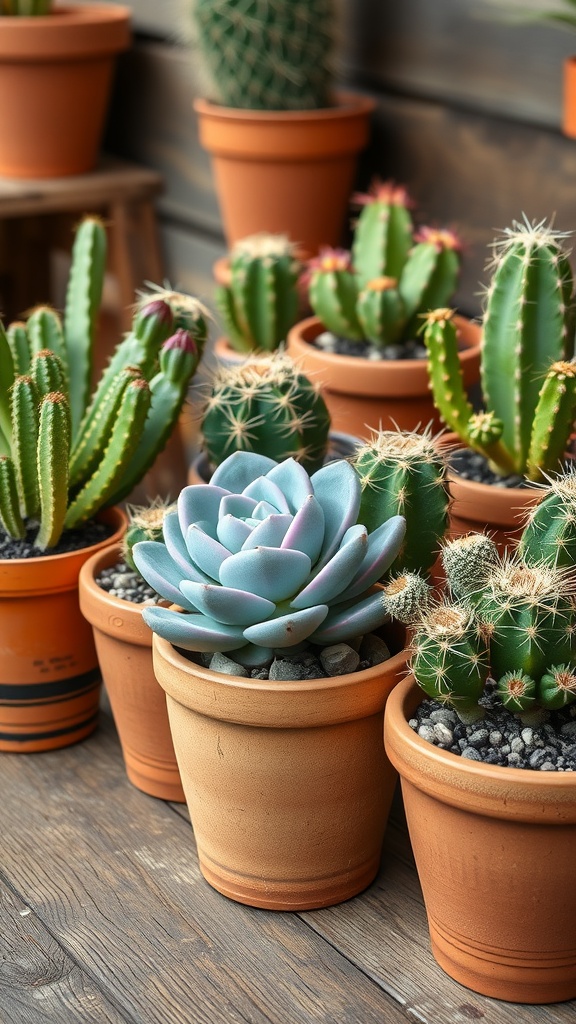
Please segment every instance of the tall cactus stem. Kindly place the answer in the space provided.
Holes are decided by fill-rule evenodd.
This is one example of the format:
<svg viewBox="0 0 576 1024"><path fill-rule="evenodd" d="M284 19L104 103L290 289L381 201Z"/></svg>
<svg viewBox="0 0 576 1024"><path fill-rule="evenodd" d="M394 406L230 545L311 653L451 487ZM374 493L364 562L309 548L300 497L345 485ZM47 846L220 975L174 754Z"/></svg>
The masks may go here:
<svg viewBox="0 0 576 1024"><path fill-rule="evenodd" d="M576 415L576 362L559 361L552 365L543 384L534 416L530 445L527 461L527 478L538 482L545 473L557 470L565 451L567 439L572 429Z"/></svg>
<svg viewBox="0 0 576 1024"><path fill-rule="evenodd" d="M37 470L40 498L40 523L34 546L42 550L53 546L61 536L65 520L68 498L68 469L71 433L71 419L69 403L65 395L60 392L52 392L45 395L40 405L37 457Z"/></svg>
<svg viewBox="0 0 576 1024"><path fill-rule="evenodd" d="M11 459L5 455L0 455L0 526L10 538L19 539L24 537L26 532L24 522L20 513L18 492L15 467Z"/></svg>
<svg viewBox="0 0 576 1024"><path fill-rule="evenodd" d="M29 375L16 378L11 391L12 451L16 472L21 514L27 518L35 517L39 510L39 494L36 463L36 451L38 432L38 394L33 380Z"/></svg>
<svg viewBox="0 0 576 1024"><path fill-rule="evenodd" d="M410 200L405 189L390 182L375 182L367 195L352 197L363 205L355 227L352 253L354 266L360 287L364 288L370 280L385 276L399 279L413 243L413 224L410 212Z"/></svg>
<svg viewBox="0 0 576 1024"><path fill-rule="evenodd" d="M83 220L77 230L73 244L71 268L66 297L64 325L64 334L69 372L70 404L72 420L72 436L75 437L87 406L92 373L92 357L97 319L103 288L107 248L106 233L103 223L97 218L90 217Z"/></svg>

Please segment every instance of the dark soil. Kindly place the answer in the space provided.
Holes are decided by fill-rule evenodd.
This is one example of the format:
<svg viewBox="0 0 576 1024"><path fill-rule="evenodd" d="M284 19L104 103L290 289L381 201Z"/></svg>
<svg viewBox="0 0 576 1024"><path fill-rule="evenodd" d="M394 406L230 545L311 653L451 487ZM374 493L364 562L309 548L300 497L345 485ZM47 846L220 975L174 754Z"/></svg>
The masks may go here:
<svg viewBox="0 0 576 1024"><path fill-rule="evenodd" d="M80 527L64 531L57 545L43 552L33 544L37 533L37 526L29 529L24 539L13 539L0 531L0 559L24 559L41 557L67 553L97 544L111 536L114 531L114 527L104 523L91 520Z"/></svg>

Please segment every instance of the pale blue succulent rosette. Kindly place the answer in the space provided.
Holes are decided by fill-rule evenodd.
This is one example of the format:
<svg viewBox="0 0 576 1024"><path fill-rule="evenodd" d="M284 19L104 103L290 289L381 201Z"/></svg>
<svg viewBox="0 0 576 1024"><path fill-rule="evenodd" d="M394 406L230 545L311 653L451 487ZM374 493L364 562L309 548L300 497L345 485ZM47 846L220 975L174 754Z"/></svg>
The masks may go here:
<svg viewBox="0 0 576 1024"><path fill-rule="evenodd" d="M233 659L245 665L260 662L265 652L292 647L306 640L322 646L348 641L380 627L389 619L381 590L373 588L397 556L405 534L405 517L393 516L370 533L357 521L361 498L360 479L354 467L344 460L330 463L311 476L293 458L280 463L255 453L235 452L220 465L209 484L190 485L180 493L176 511L166 516L163 528L164 542L144 541L134 545L133 556L139 572L162 597L184 609L185 614L163 607L147 607L142 613L150 629L177 647L196 652L229 652Z"/></svg>

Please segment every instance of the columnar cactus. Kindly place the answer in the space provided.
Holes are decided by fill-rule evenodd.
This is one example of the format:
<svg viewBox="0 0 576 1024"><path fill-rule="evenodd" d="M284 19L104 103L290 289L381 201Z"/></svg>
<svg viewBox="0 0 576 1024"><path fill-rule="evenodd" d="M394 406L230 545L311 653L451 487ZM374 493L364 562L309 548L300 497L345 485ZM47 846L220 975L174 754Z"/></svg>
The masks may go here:
<svg viewBox="0 0 576 1024"><path fill-rule="evenodd" d="M362 496L359 517L370 531L391 515L400 514L406 518L406 531L404 544L392 568L393 572L427 572L433 564L440 550L441 541L447 529L449 496L446 475L446 461L430 430L421 433L394 431L374 432L374 436L355 453L354 465L360 477L362 489Z"/></svg>
<svg viewBox="0 0 576 1024"><path fill-rule="evenodd" d="M144 296L137 308L131 333L118 345L89 403L86 385L91 359L93 333L102 280L102 250L105 246L104 228L97 219L88 218L80 225L74 246L65 327L55 312L43 306L33 312L27 323L0 330L0 527L12 537L35 536L34 545L41 551L56 546L63 529L71 529L87 521L101 508L121 501L151 466L173 428L185 398L188 383L198 364L206 336L205 310L196 300L170 292L159 292L156 297Z"/></svg>
<svg viewBox="0 0 576 1024"><path fill-rule="evenodd" d="M270 356L254 357L237 367L224 367L215 374L210 395L203 408L201 426L204 449L212 466L217 466L234 451L254 451L279 461L292 457L298 460L308 472L313 472L321 466L327 451L330 419L326 405L319 391L286 354L278 352Z"/></svg>
<svg viewBox="0 0 576 1024"><path fill-rule="evenodd" d="M226 106L246 109L279 110L315 109L330 106L331 62L336 11L333 0L254 0L248 11L242 0L193 0L192 13L194 32L210 83L211 98Z"/></svg>
<svg viewBox="0 0 576 1024"><path fill-rule="evenodd" d="M242 353L256 350L273 351L286 341L288 332L297 320L298 300L297 283L301 267L295 256L295 247L286 236L262 233L242 239L232 249L230 257L230 285L217 287L216 300L222 314L231 346Z"/></svg>
<svg viewBox="0 0 576 1024"><path fill-rule="evenodd" d="M360 481L353 467L345 461L331 462L311 476L292 458L281 463L254 453L236 452L223 462L208 484L190 485L180 493L176 511L164 519L164 543L144 542L134 545L133 558L142 576L161 596L184 609L184 614L160 607L144 610L145 621L155 632L179 647L196 652L234 652L230 657L244 665L277 648L290 648L306 640L324 646L352 639L381 626L388 618L381 591L369 592L394 559L403 540L404 518L392 517L371 533L356 522L360 505Z"/></svg>
<svg viewBox="0 0 576 1024"><path fill-rule="evenodd" d="M379 348L413 341L421 325L421 316L429 310L449 301L455 291L460 264L460 242L450 230L424 227L415 232L409 208L411 204L405 189L390 183L375 183L370 193L353 197L363 207L356 225L351 255L342 250L325 249L309 263L309 295L312 308L327 329L352 341L369 341Z"/></svg>
<svg viewBox="0 0 576 1024"><path fill-rule="evenodd" d="M557 470L576 414L576 364L572 359L574 352L574 285L567 253L562 245L564 237L543 223L524 222L505 231L503 240L495 243L494 274L488 291L484 319L481 371L486 411L475 412L467 399L462 378L452 311L443 307L430 311L423 336L429 352L429 372L434 401L446 424L460 436L467 446L485 454L495 472L525 474L531 480L539 480L544 472Z"/></svg>

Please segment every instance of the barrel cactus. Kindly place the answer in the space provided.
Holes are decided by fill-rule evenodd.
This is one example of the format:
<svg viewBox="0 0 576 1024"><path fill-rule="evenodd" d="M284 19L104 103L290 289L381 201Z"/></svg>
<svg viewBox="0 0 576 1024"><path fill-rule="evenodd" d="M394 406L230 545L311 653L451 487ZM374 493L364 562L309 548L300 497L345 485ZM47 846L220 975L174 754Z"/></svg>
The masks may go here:
<svg viewBox="0 0 576 1024"><path fill-rule="evenodd" d="M31 539L40 551L54 548L64 530L82 525L101 508L121 502L145 474L168 439L186 397L188 385L200 359L207 332L205 310L195 299L167 291L143 297L136 307L132 329L118 345L91 397L87 385L91 377L92 355L106 253L105 228L96 218L85 218L78 230L74 244L64 323L55 311L44 307L33 311L27 322L0 331L0 526L10 537Z"/></svg>
<svg viewBox="0 0 576 1024"><path fill-rule="evenodd" d="M261 233L244 238L235 244L230 255L230 284L216 289L216 301L222 314L231 346L239 352L273 351L286 341L289 330L297 320L298 306L297 282L302 267L295 256L295 247L286 236Z"/></svg>
<svg viewBox="0 0 576 1024"><path fill-rule="evenodd" d="M209 395L203 406L201 424L202 442L210 463L214 468L236 450L253 451L280 461L290 457L297 459L309 473L321 467L327 451L330 422L328 410L320 392L285 353L278 352L268 356L248 358L242 365L221 368L216 372Z"/></svg>
<svg viewBox="0 0 576 1024"><path fill-rule="evenodd" d="M361 479L362 495L359 518L371 531L391 515L398 514L405 516L406 530L404 544L392 568L394 573L430 570L439 552L442 539L447 529L449 497L446 473L446 462L440 446L429 430L421 432L384 431L374 432L373 437L357 451L354 457L354 465Z"/></svg>
<svg viewBox="0 0 576 1024"><path fill-rule="evenodd" d="M244 0L193 0L191 10L193 31L204 67L204 73L212 99L228 107L261 110L306 110L329 106L332 76L331 64L336 13L334 0L255 0L247 10Z"/></svg>
<svg viewBox="0 0 576 1024"><path fill-rule="evenodd" d="M543 562L550 565L570 567L576 566L576 469L572 466L568 466L561 475L549 480L540 502L531 509L519 543L519 552L524 561L531 565Z"/></svg>
<svg viewBox="0 0 576 1024"><path fill-rule="evenodd" d="M380 589L370 590L395 558L404 536L404 519L396 515L371 532L357 522L361 493L358 475L347 461L334 461L310 476L293 458L280 463L255 453L236 452L220 465L209 484L190 485L179 494L176 512L165 516L163 544L144 542L134 545L133 558L142 576L162 597L184 609L184 613L159 607L144 610L144 618L151 629L178 647L195 652L228 652L235 661L247 665L275 649L289 648L308 640L323 647L353 639L382 625L388 619Z"/></svg>
<svg viewBox="0 0 576 1024"><path fill-rule="evenodd" d="M422 314L449 301L455 291L460 265L460 241L451 230L426 227L415 230L410 211L411 202L405 189L390 182L376 182L370 192L352 197L362 209L355 227L352 253L326 248L308 263L309 297L312 308L328 330L352 341L370 342L378 348L405 344L415 338L420 328Z"/></svg>
<svg viewBox="0 0 576 1024"><path fill-rule="evenodd" d="M435 403L445 423L471 448L486 456L492 469L499 474L525 474L530 480L539 481L545 473L558 470L576 415L576 364L574 360L574 284L563 234L552 230L545 222L532 223L527 220L504 231L502 239L494 243L493 274L487 295L484 318L481 370L485 409L479 412L470 405L464 387L452 311L445 307L430 311L423 336L429 352L429 373Z"/></svg>

